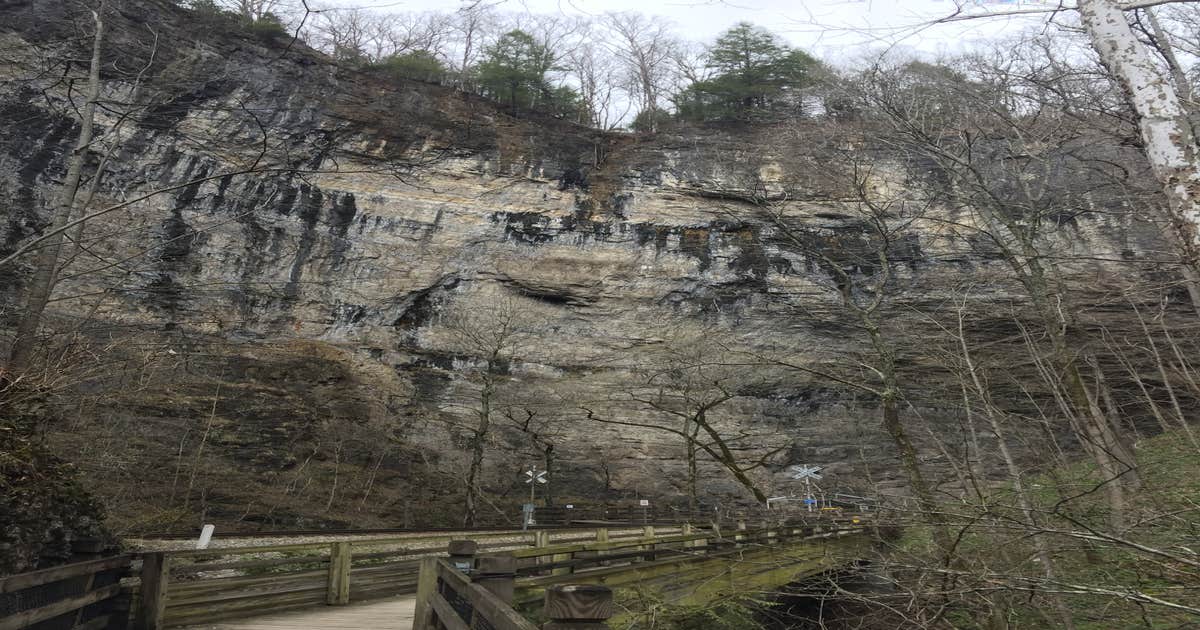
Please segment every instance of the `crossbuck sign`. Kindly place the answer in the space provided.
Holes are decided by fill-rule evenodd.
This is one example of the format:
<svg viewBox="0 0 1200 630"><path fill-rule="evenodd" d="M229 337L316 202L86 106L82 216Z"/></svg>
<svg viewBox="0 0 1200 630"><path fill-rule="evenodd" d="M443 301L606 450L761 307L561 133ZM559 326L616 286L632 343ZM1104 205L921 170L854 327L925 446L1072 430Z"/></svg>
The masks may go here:
<svg viewBox="0 0 1200 630"><path fill-rule="evenodd" d="M792 479L799 480L806 480L810 479L819 480L823 477L819 474L823 467L816 466L800 465L795 465L790 467L792 473Z"/></svg>
<svg viewBox="0 0 1200 630"><path fill-rule="evenodd" d="M536 483L544 484L548 483L545 471L537 471L536 469L533 469L525 471L526 478L525 483L531 484Z"/></svg>

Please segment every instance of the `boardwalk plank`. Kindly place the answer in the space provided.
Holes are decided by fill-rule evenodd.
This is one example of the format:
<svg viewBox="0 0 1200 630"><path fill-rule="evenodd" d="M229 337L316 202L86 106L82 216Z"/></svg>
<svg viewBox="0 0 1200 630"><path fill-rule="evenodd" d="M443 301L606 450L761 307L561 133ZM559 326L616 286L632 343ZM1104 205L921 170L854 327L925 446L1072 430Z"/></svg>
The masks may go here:
<svg viewBox="0 0 1200 630"><path fill-rule="evenodd" d="M244 619L217 623L188 626L185 630L309 630L313 629L346 630L411 630L416 597L410 595L382 600L344 606L331 606L279 613Z"/></svg>

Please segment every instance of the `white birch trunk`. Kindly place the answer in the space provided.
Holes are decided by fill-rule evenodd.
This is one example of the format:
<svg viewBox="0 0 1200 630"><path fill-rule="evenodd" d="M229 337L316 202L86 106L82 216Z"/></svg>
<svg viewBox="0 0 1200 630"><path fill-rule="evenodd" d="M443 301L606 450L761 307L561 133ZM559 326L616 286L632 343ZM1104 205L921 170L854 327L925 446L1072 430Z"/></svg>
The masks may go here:
<svg viewBox="0 0 1200 630"><path fill-rule="evenodd" d="M1084 26L1103 63L1122 85L1138 118L1146 154L1156 177L1163 186L1169 205L1169 218L1180 248L1193 305L1200 311L1200 287L1196 286L1196 272L1200 262L1200 156L1185 109L1170 79L1161 72L1148 49L1139 41L1126 20L1123 8L1116 0L1079 0L1078 5Z"/></svg>

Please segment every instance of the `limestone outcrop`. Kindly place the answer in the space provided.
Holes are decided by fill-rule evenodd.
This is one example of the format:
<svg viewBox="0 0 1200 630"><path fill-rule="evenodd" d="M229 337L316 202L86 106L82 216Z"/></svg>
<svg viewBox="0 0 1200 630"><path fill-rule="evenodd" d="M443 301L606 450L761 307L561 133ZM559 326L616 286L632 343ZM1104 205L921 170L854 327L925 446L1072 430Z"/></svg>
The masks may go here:
<svg viewBox="0 0 1200 630"><path fill-rule="evenodd" d="M521 501L515 473L545 446L518 427L529 410L554 450L558 496L576 498L651 496L678 504L686 490L682 440L664 431L586 421L586 410L626 423L675 422L640 399L667 350L689 351L706 344L737 396L712 410L723 425L755 436L738 444L747 457L782 448L755 476L776 493L791 491L783 466L800 462L827 465L833 486L903 490L871 398L837 383L778 368L732 378L753 357L783 357L813 364L836 363L863 346L852 322L841 312L830 260L869 276L857 212L828 156L821 124L809 121L750 128L681 128L646 138L512 112L454 89L344 68L295 42L261 42L250 35L195 32L182 10L162 0L130 0L112 15L101 129L92 164L107 163L91 211L126 204L89 222L63 273L48 320L56 331L86 330L90 343L110 344L124 371L108 391L53 432L95 474L157 477L142 503L108 490L106 498L161 510L160 523L189 522L197 508L229 521L429 523L450 519L479 395L479 356L464 344L453 313L485 313L516 304L520 342L507 350L486 484L511 507ZM66 2L8 2L0 5L4 84L0 99L0 197L4 204L0 253L11 252L46 225L46 210L75 137L79 85L56 78L81 50L70 40L89 26ZM893 260L900 288L889 319L913 323L963 292L964 278L980 311L1020 300L990 269L1000 263L926 223L913 224ZM1063 228L1063 246L1104 256L1139 256L1160 246L1143 227L1087 219ZM702 491L710 501L743 502L748 496L724 471L702 457ZM934 425L956 426L956 415L933 395L912 395L912 409ZM4 315L12 317L28 267L27 259L3 272ZM1090 281L1107 273L1098 262L1067 268ZM784 236L776 216L808 239L806 247ZM917 380L940 366L906 365Z"/></svg>

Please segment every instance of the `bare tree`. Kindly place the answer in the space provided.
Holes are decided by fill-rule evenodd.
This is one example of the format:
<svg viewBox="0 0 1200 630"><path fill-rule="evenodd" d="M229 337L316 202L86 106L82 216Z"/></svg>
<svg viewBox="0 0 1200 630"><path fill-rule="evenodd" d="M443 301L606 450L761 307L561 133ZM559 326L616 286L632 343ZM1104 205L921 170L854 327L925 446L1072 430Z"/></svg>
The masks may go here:
<svg viewBox="0 0 1200 630"><path fill-rule="evenodd" d="M775 376L769 367L759 365L757 370L748 370L745 360L723 347L720 333L710 328L694 329L681 322L664 333L664 345L649 353L644 363L636 368L637 382L625 391L614 395L607 405L591 404L582 406L589 420L608 424L646 428L677 436L684 446L689 506L694 509L698 503L699 455L707 455L762 505L767 497L763 479L757 475L768 469L788 446L773 432L753 429L749 422L734 422L724 410L758 392L775 387ZM632 404L636 414L626 407Z"/></svg>
<svg viewBox="0 0 1200 630"><path fill-rule="evenodd" d="M1116 175L1096 166L1103 163L1086 130L1073 119L1061 117L1056 109L1029 102L1029 112L1012 112L998 95L995 84L975 84L958 74L911 67L894 70L876 69L865 84L869 86L868 102L897 133L883 133L878 137L903 154L929 160L950 183L936 186L935 202L971 213L972 221L951 220L946 223L977 242L981 237L1002 258L1028 297L1038 322L1038 334L1049 340L1044 376L1051 391L1060 392L1060 407L1077 437L1097 462L1109 493L1112 517L1118 525L1125 510L1128 491L1137 487L1136 457L1099 403L1099 384L1091 382L1081 364L1087 364L1074 337L1078 328L1058 279L1060 275L1054 257L1045 254L1057 241L1063 212L1084 213L1127 172L1119 169ZM1082 183L1077 176L1068 182L1063 162L1085 164L1091 180L1089 194L1073 194ZM946 126L951 118L957 121L951 130Z"/></svg>
<svg viewBox="0 0 1200 630"><path fill-rule="evenodd" d="M669 23L662 18L629 12L604 14L603 21L606 30L613 35L608 41L608 45L620 62L630 86L629 92L635 97L640 112L652 112L662 109L663 93L671 87L673 71L672 58L679 50L679 44L673 34Z"/></svg>
<svg viewBox="0 0 1200 630"><path fill-rule="evenodd" d="M1101 59L1124 88L1130 104L1138 116L1145 153L1168 201L1169 216L1185 267L1190 275L1189 290L1196 308L1200 311L1200 234L1200 152L1186 108L1169 74L1165 76L1150 52L1135 35L1125 15L1130 6L1114 0L1079 0L1078 7L1084 27ZM1132 3L1147 6L1153 3Z"/></svg>
<svg viewBox="0 0 1200 630"><path fill-rule="evenodd" d="M588 119L582 119L577 122L605 129L612 129L622 122L629 110L628 106L620 108L619 104L620 100L618 74L620 72L615 61L608 51L588 38L566 53L565 62L579 83L579 93L584 105L581 115L586 115Z"/></svg>
<svg viewBox="0 0 1200 630"><path fill-rule="evenodd" d="M332 7L320 10L307 25L306 39L314 46L327 52L338 60L351 62L377 60L386 42L380 38L385 32L380 17L364 9L340 9Z"/></svg>
<svg viewBox="0 0 1200 630"><path fill-rule="evenodd" d="M459 301L449 306L442 322L452 341L453 350L462 354L469 364L465 371L475 387L474 401L468 406L475 419L464 427L468 436L469 465L463 479L465 490L464 525L471 526L477 523L482 491L481 484L488 444L493 439L494 425L500 417L500 390L514 362L522 356L536 332L519 299L502 293L489 301L482 309Z"/></svg>
<svg viewBox="0 0 1200 630"><path fill-rule="evenodd" d="M284 0L236 0L236 11L242 16L250 20L257 21L264 19L269 14L273 14L287 7Z"/></svg>
<svg viewBox="0 0 1200 630"><path fill-rule="evenodd" d="M500 3L477 1L464 1L463 5L455 12L450 27L457 36L458 57L455 69L458 75L457 85L460 89L471 90L470 73L483 51L486 41L497 21L495 7Z"/></svg>
<svg viewBox="0 0 1200 630"><path fill-rule="evenodd" d="M827 275L829 288L836 294L840 308L835 318L846 318L866 339L868 350L861 362L875 378L870 380L835 374L823 367L777 355L758 357L818 378L829 379L879 398L881 425L893 442L910 488L916 496L922 517L934 527L934 538L947 554L951 545L934 491L921 465L910 421L904 419L904 388L899 366L899 345L894 330L887 325L891 303L900 291L894 269L908 259L911 234L930 208L929 199L908 193L886 166L878 166L858 149L835 148L826 158L834 165L833 172L846 173L831 184L845 196L840 208L848 214L837 225L810 227L785 198L769 201L763 195L755 199L755 212L769 222L790 248L817 259L820 271ZM812 310L802 305L796 314L801 317Z"/></svg>
<svg viewBox="0 0 1200 630"><path fill-rule="evenodd" d="M1066 12L1077 12L1082 29L1103 64L1123 89L1129 107L1136 113L1142 147L1167 202L1164 212L1176 247L1180 253L1180 262L1194 308L1200 313L1200 152L1185 98L1181 98L1180 87L1174 80L1179 74L1172 69L1171 53L1166 53L1166 63L1157 63L1154 52L1135 34L1129 15L1136 11L1162 5L1193 3L1170 0L1079 0L1073 7L1061 2L1055 7L1031 7L976 13L967 10L968 3L959 0L953 13L934 21L943 23L1018 15L1046 15L1049 21ZM1159 40L1159 44L1169 48L1170 43Z"/></svg>
<svg viewBox="0 0 1200 630"><path fill-rule="evenodd" d="M43 314L54 288L59 271L60 256L65 236L63 232L76 209L86 161L94 141L96 113L101 91L101 68L104 39L103 0L92 13L94 24L92 51L84 105L81 114L81 124L74 150L68 160L68 170L55 203L48 232L54 233L42 246L35 263L35 271L29 283L28 292L9 357L9 370L18 375L28 367L36 342L36 338ZM101 177L98 171L93 177Z"/></svg>
<svg viewBox="0 0 1200 630"><path fill-rule="evenodd" d="M555 445L564 439L562 418L556 414L561 410L549 410L545 408L535 408L530 405L521 405L504 409L504 415L510 427L515 428L528 442L528 448L542 459L542 470L547 473L547 481L542 490L548 504L552 504L554 500L554 491L556 483L556 456Z"/></svg>

